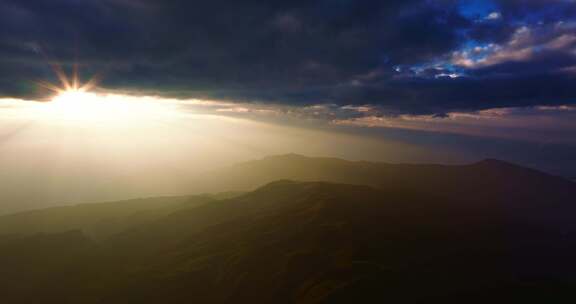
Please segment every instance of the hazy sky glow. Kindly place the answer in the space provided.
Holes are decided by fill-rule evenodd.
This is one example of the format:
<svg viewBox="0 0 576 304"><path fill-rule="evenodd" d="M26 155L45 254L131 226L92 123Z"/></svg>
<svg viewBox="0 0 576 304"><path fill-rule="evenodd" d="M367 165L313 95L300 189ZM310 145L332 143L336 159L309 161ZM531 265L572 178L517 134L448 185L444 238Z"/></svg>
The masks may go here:
<svg viewBox="0 0 576 304"><path fill-rule="evenodd" d="M576 42L576 2L569 0L391 0L297 1L71 0L0 0L0 166L1 204L32 204L40 199L55 202L104 199L185 192L189 177L201 171L271 154L294 152L312 155L397 162L469 162L488 157L504 159L571 177L576 177ZM18 191L16 185L30 184L30 191Z"/></svg>
<svg viewBox="0 0 576 304"><path fill-rule="evenodd" d="M143 97L101 94L97 96L81 96L87 100L76 100L73 109L65 105L68 101L59 98L52 102L40 102L8 99L1 99L0 126L0 165L3 169L0 175L0 198L4 210L26 209L48 204L88 202L147 196L185 194L190 193L190 184L200 173L238 162L291 151L311 155L330 155L360 159L364 158L417 159L430 153L415 145L328 131L317 128L299 126L295 122L280 124L236 115L237 105L209 101L164 99L156 97ZM256 113L269 113L254 109Z"/></svg>

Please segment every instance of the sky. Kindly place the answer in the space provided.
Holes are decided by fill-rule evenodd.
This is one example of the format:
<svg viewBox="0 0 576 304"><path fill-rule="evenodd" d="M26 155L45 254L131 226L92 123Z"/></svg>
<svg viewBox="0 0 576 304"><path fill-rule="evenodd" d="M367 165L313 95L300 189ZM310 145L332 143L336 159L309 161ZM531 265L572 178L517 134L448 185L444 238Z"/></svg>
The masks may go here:
<svg viewBox="0 0 576 304"><path fill-rule="evenodd" d="M576 0L277 0L273 1L241 0L0 0L0 166L0 184L4 188L0 202L34 202L40 199L54 201L93 200L185 191L184 175L270 154L295 152L315 156L327 156L393 162L465 163L487 158L498 158L576 179ZM77 68L82 83L90 82L90 92L79 97L87 102L72 104L49 89L62 86L58 71L72 75ZM32 184L39 190L24 192L14 185ZM107 107L89 106L106 100Z"/></svg>

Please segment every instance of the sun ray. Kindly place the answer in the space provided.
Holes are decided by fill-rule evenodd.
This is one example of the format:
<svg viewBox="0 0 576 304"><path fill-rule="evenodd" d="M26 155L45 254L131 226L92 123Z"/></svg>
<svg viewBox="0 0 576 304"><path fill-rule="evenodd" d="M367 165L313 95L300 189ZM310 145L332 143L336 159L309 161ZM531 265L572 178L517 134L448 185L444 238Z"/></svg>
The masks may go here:
<svg viewBox="0 0 576 304"><path fill-rule="evenodd" d="M80 65L77 58L74 60L70 77L60 62L52 59L46 52L43 47L39 46L37 52L42 55L56 76L60 84L60 86L43 81L36 82L36 84L51 91L61 94L68 91L73 92L85 92L94 89L102 79L101 73L96 74L85 83L81 82L79 69Z"/></svg>
<svg viewBox="0 0 576 304"><path fill-rule="evenodd" d="M65 91L63 89L48 82L42 81L35 81L34 83L39 86L54 92L59 94Z"/></svg>
<svg viewBox="0 0 576 304"><path fill-rule="evenodd" d="M79 79L78 62L76 60L73 64L73 68L72 83L72 89L74 90L78 90L79 88L79 84L80 80Z"/></svg>
<svg viewBox="0 0 576 304"><path fill-rule="evenodd" d="M53 62L48 63L59 80L61 86L45 81L34 81L35 84L43 88L47 89L60 95L66 92L87 92L96 88L103 78L103 73L97 73L94 75L84 83L81 82L79 70L79 65L76 61L72 66L72 73L71 77L68 76L61 64Z"/></svg>
<svg viewBox="0 0 576 304"><path fill-rule="evenodd" d="M71 85L67 75L62 67L59 63L58 63L53 62L49 63L52 69L58 78L60 82L65 90L72 90L72 85Z"/></svg>
<svg viewBox="0 0 576 304"><path fill-rule="evenodd" d="M79 91L89 91L95 88L101 81L103 77L103 75L102 73L98 73L93 76L85 83L80 85L78 88Z"/></svg>

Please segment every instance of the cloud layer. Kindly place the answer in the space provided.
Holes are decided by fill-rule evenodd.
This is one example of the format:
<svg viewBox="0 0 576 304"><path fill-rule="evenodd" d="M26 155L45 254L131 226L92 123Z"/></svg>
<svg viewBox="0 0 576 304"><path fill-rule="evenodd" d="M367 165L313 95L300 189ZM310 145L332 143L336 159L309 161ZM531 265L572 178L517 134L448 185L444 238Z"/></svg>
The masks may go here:
<svg viewBox="0 0 576 304"><path fill-rule="evenodd" d="M376 105L393 113L422 115L495 108L576 104L573 84L576 79L576 3L568 0L500 0L407 0L375 1L367 0L260 1L214 0L209 1L157 0L1 0L0 8L0 95L7 97L28 97L47 94L38 90L32 81L55 78L47 62L58 62L69 68L78 59L84 74L104 73L102 88L159 94L170 97L215 99L237 102L253 102L303 106L318 104L333 104L344 106Z"/></svg>

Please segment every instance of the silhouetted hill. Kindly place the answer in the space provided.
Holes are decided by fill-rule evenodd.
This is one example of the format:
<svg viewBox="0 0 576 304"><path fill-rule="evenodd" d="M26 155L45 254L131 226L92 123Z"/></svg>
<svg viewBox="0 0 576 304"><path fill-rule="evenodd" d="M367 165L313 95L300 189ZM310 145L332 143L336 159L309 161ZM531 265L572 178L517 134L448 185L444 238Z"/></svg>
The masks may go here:
<svg viewBox="0 0 576 304"><path fill-rule="evenodd" d="M263 159L244 163L217 171L205 176L203 180L194 185L202 189L211 189L221 191L223 186L227 190L239 189L244 190L251 190L271 182L283 179L305 181L324 181L340 183L369 185L381 188L402 188L420 192L425 191L437 193L441 191L450 195L467 195L467 191L474 191L483 194L487 191L493 191L508 192L520 189L524 192L529 189L542 190L550 189L551 195L556 191L572 190L575 186L564 178L557 177L502 161L490 159L467 165L450 165L394 164L359 161L350 161L334 158L317 158L307 157L295 154L282 155L267 157Z"/></svg>
<svg viewBox="0 0 576 304"><path fill-rule="evenodd" d="M0 217L0 235L32 235L40 233L60 233L74 230L78 230L95 239L105 238L130 228L165 216L180 209L190 208L222 198L232 197L240 194L231 192L212 195L183 196L137 199L115 202L82 204L78 205L58 207L28 211Z"/></svg>
<svg viewBox="0 0 576 304"><path fill-rule="evenodd" d="M170 213L125 229L105 239L92 241L78 233L0 238L0 269L10 268L11 282L1 285L4 303L344 303L534 303L559 303L576 299L572 291L576 286L576 224L573 219L576 190L574 183L533 170L494 160L463 166L373 164L365 162L350 162L334 159L315 159L289 155L241 165L239 171L254 170L253 176L299 175L301 179L325 178L354 180L356 184L283 180L275 181L243 195L180 208Z"/></svg>
<svg viewBox="0 0 576 304"><path fill-rule="evenodd" d="M520 301L547 295L549 286L531 278L535 277L546 282L575 278L572 258L576 224L563 221L566 212L573 211L572 201L556 202L556 212L536 213L526 217L513 215L509 211L529 212L546 208L547 201L516 202L505 196L485 204L469 198L450 198L401 190L393 191L354 185L281 181L272 183L240 198L208 204L192 210L179 212L151 225L124 234L110 241L105 250L120 253L117 263L136 269L141 265L151 265L150 273L162 274L134 285L121 287L122 295L137 303L151 296L129 290L146 286L177 303L188 298L177 288L185 288L208 303L302 303L332 301L348 297L347 303L368 302L372 299L416 302L438 297L451 298L459 303L463 298L454 295L469 294L472 298L480 296L495 302L501 294ZM219 290L216 295L205 290ZM159 261L158 256L171 258ZM164 282L163 274L171 278Z"/></svg>
<svg viewBox="0 0 576 304"><path fill-rule="evenodd" d="M75 300L80 299L82 291L89 287L94 281L92 276L98 274L95 270L98 265L92 264L92 260L88 258L92 243L80 231L70 231L65 233L45 234L21 237L0 237L0 266L2 270L0 278L0 302L14 304L41 303L71 303Z"/></svg>

